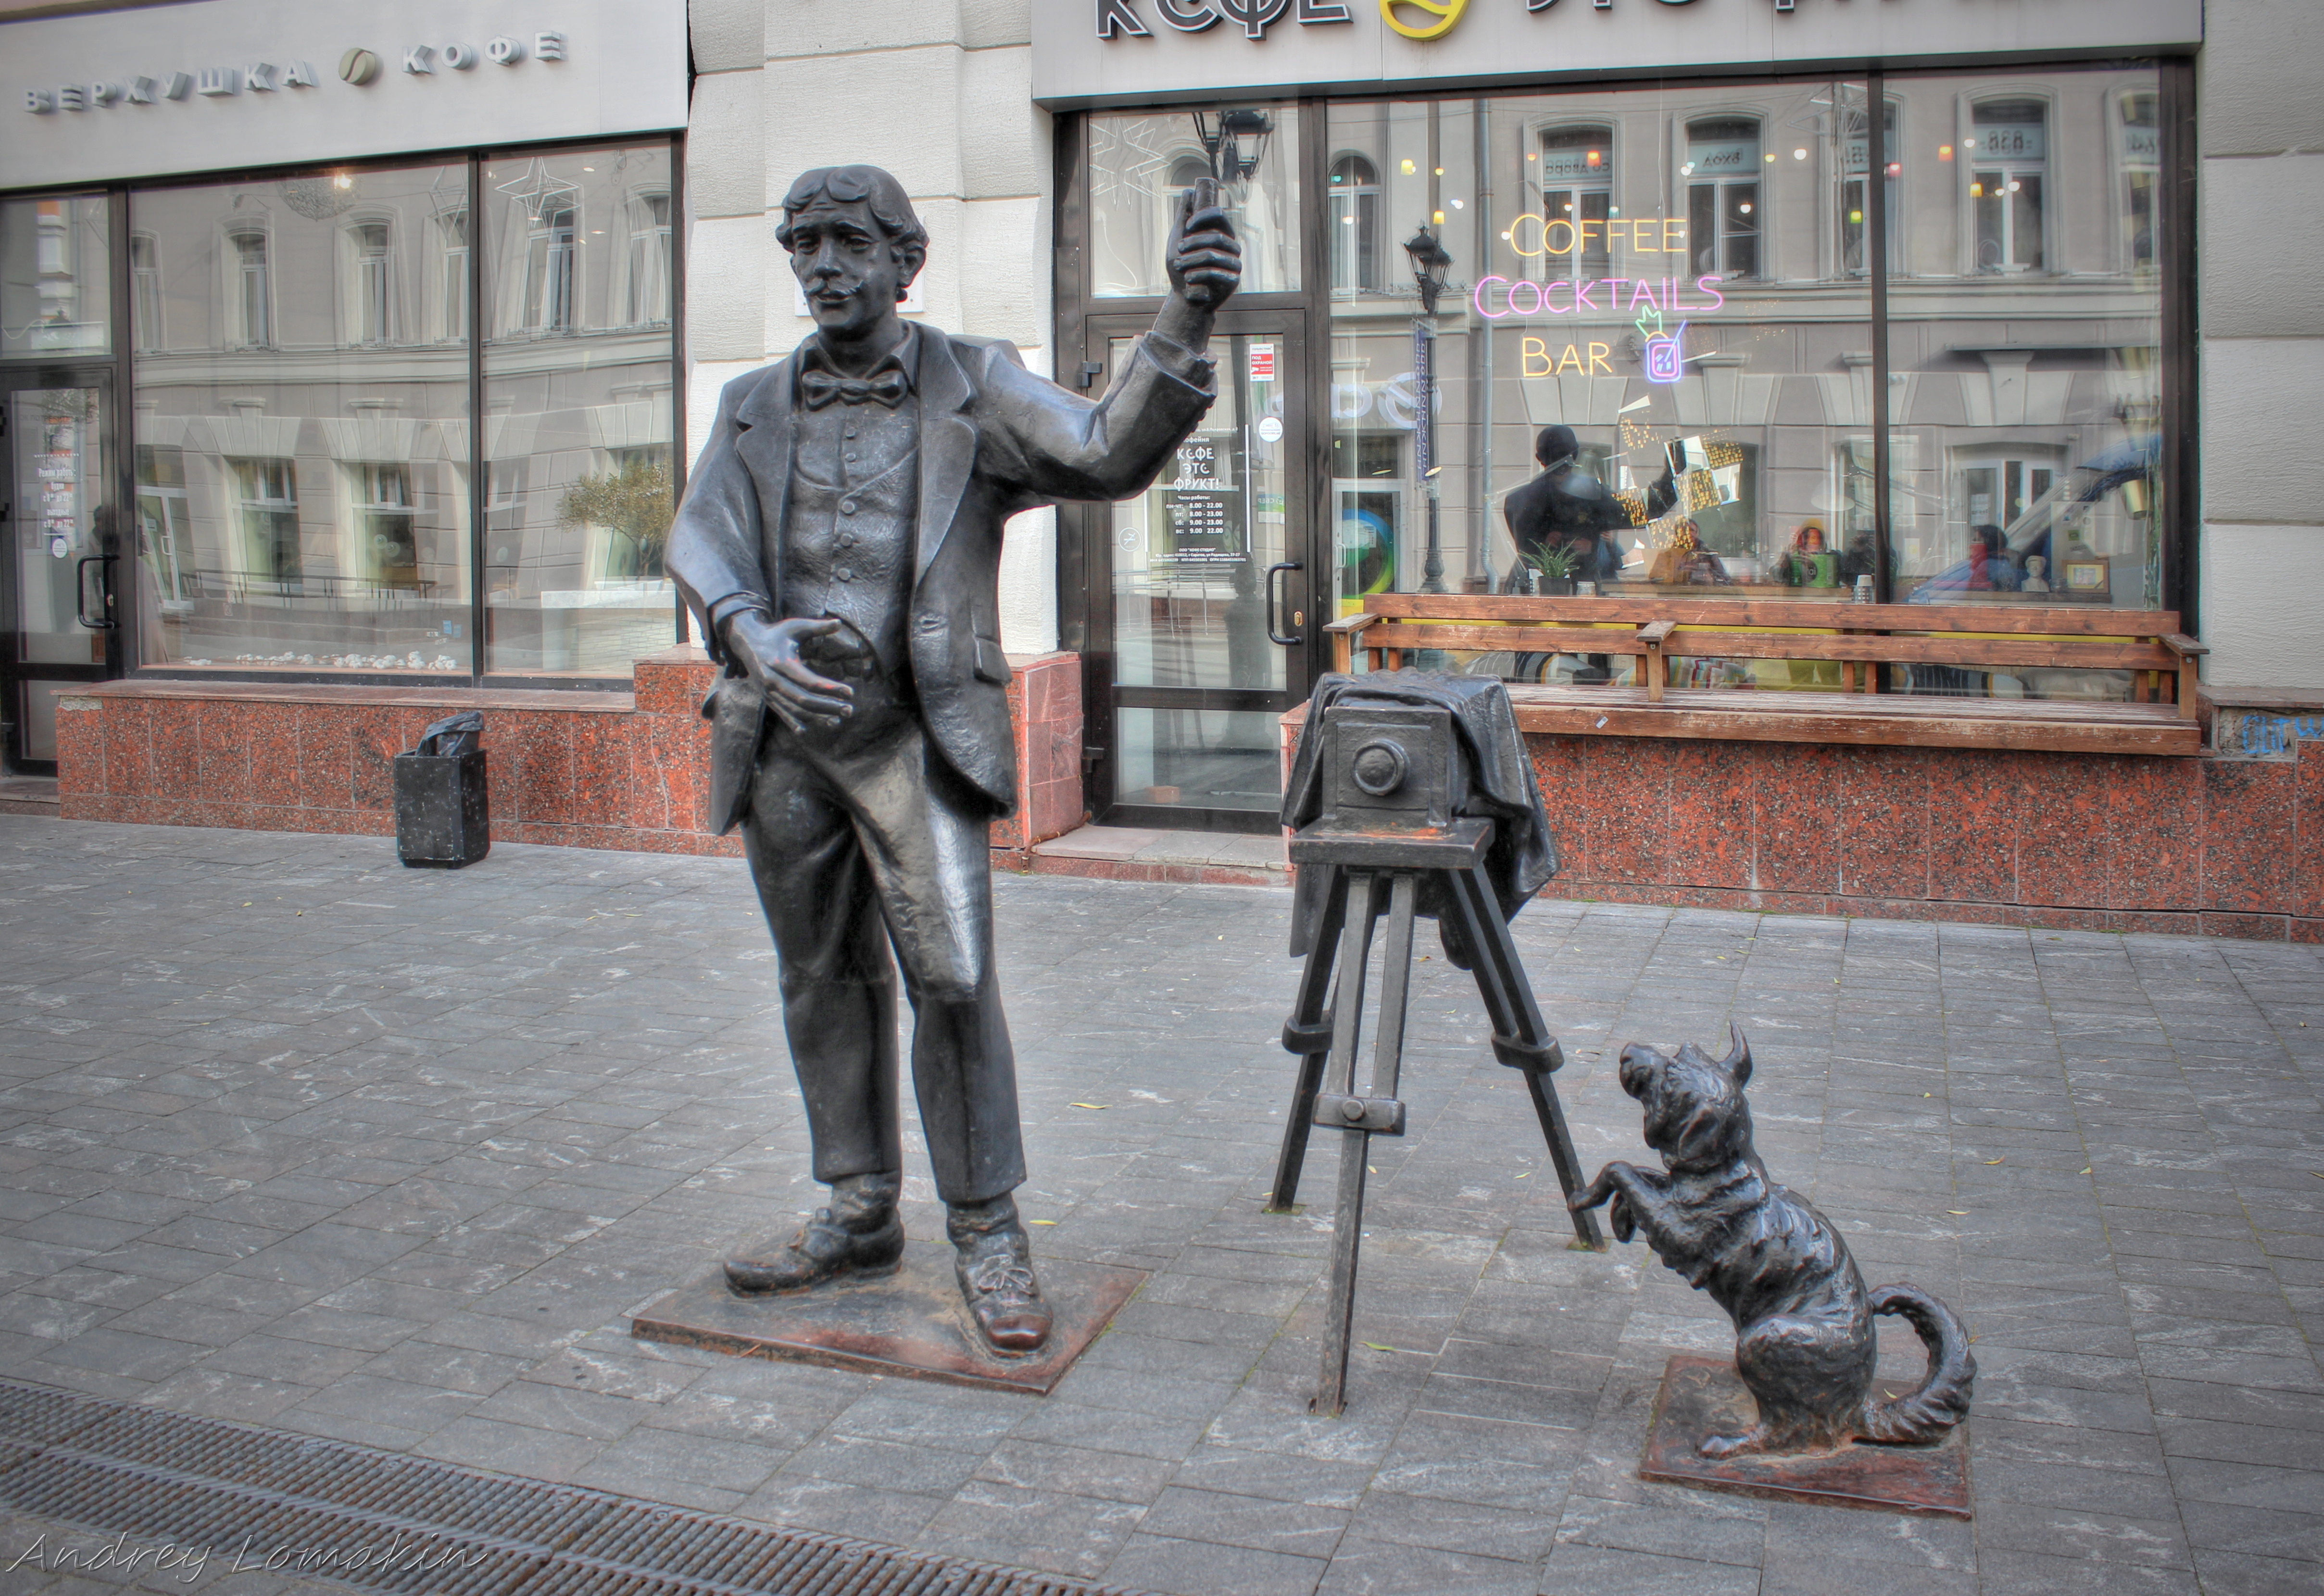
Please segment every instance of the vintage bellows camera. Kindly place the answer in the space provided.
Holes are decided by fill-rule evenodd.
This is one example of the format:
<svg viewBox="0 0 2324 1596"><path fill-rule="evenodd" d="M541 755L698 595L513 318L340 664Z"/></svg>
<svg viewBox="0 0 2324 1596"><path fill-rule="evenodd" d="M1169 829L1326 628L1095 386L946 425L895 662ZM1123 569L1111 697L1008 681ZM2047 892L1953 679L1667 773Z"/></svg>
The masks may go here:
<svg viewBox="0 0 2324 1596"><path fill-rule="evenodd" d="M1313 834L1449 828L1470 788L1465 759L1449 709L1438 706L1401 706L1359 702L1334 706L1323 712L1323 804L1309 830Z"/></svg>

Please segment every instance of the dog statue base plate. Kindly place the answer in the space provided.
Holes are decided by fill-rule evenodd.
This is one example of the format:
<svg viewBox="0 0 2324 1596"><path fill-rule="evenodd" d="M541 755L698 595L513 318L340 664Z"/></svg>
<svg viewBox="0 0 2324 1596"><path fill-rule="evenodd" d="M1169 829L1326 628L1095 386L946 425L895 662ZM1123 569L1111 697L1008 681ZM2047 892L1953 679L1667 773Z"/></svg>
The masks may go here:
<svg viewBox="0 0 2324 1596"><path fill-rule="evenodd" d="M805 1362L987 1388L1047 1395L1148 1277L1143 1270L1044 1258L1037 1261L1043 1291L1056 1315L1048 1342L1035 1353L1011 1359L987 1351L969 1323L954 1269L954 1249L945 1243L908 1243L901 1268L893 1275L792 1293L737 1296L715 1268L700 1282L669 1293L632 1317L632 1336L739 1355Z"/></svg>
<svg viewBox="0 0 2324 1596"><path fill-rule="evenodd" d="M1746 1455L1722 1460L1704 1458L1696 1448L1709 1435L1738 1434L1749 1428L1757 1416L1757 1404L1730 1361L1683 1354L1670 1360L1656 1400L1639 1471L1642 1480L1819 1504L1962 1518L1971 1518L1966 1435L1958 1425L1932 1444L1898 1445L1850 1443L1830 1452L1781 1455Z"/></svg>

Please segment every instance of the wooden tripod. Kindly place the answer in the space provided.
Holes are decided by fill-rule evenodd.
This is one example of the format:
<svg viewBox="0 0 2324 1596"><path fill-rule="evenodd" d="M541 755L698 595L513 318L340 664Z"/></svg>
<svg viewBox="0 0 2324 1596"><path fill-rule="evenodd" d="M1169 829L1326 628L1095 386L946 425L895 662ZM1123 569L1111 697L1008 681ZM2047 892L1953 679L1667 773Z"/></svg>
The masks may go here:
<svg viewBox="0 0 2324 1596"><path fill-rule="evenodd" d="M1522 1073L1561 1185L1570 1198L1585 1183L1550 1075L1563 1062L1562 1051L1545 1026L1482 863L1493 832L1489 820L1457 819L1446 827L1420 832L1322 835L1312 826L1293 837L1294 863L1323 872L1323 907L1283 1044L1302 1059L1268 1209L1289 1212L1295 1202L1312 1125L1342 1132L1321 1380L1313 1410L1333 1416L1343 1411L1370 1137L1404 1134L1406 1107L1397 1096L1410 986L1416 912L1424 878L1435 878L1458 937L1471 950L1499 1061ZM1386 918L1379 1024L1368 1093L1356 1095L1353 1077L1373 928ZM1607 1245L1592 1212L1572 1215L1578 1245L1601 1251Z"/></svg>

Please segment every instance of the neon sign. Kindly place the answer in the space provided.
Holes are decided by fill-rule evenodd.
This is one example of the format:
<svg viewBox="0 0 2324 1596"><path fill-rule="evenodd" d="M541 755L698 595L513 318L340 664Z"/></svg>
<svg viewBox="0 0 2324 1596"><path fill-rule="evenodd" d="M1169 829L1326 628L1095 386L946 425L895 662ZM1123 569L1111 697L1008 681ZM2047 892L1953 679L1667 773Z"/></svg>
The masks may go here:
<svg viewBox="0 0 2324 1596"><path fill-rule="evenodd" d="M1666 384L1677 383L1683 374L1683 338L1687 324L1682 322L1674 334L1650 336L1645 343L1643 354L1646 378L1651 382Z"/></svg>
<svg viewBox="0 0 2324 1596"><path fill-rule="evenodd" d="M1517 217L1506 235L1515 253L1528 259L1548 254L1569 254L1589 246L1593 237L1607 249L1624 247L1637 254L1688 254L1688 222L1683 219L1649 217L1605 218L1585 217L1577 222L1564 217L1546 218L1539 213L1526 212ZM1522 227L1529 222L1541 229L1530 249L1521 238ZM1559 229L1563 229L1563 243L1557 242Z"/></svg>
<svg viewBox="0 0 2324 1596"><path fill-rule="evenodd" d="M1620 315L1653 315L1658 324L1661 315L1673 312L1713 313L1727 302L1717 286L1726 280L1719 274L1696 278L1692 291L1709 297L1707 304L1683 301L1686 286L1683 279L1617 278L1563 280L1546 283L1491 274L1480 279L1472 292L1472 304L1480 318L1490 321L1513 316L1568 315L1586 310ZM1561 304L1552 297L1562 290L1567 299ZM1521 303L1521 295L1534 300L1530 308ZM1626 305L1622 292L1625 284L1630 289ZM1603 302L1595 296L1601 289L1607 296ZM1497 299L1500 309L1491 308Z"/></svg>
<svg viewBox="0 0 2324 1596"><path fill-rule="evenodd" d="M1568 344L1561 355L1553 359L1545 340L1528 336L1521 340L1520 348L1522 375L1527 378L1557 375L1571 370L1584 375L1615 374L1608 358L1613 348L1607 343Z"/></svg>

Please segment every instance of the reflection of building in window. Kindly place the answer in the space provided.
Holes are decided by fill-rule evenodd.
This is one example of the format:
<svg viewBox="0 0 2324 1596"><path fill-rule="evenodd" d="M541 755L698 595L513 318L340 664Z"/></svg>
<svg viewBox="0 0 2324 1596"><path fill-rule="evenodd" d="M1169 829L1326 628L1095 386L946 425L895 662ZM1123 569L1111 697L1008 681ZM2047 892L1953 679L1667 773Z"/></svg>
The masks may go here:
<svg viewBox="0 0 2324 1596"><path fill-rule="evenodd" d="M436 219L437 267L436 272L437 313L437 337L447 341L465 339L467 331L468 266L470 243L469 215L465 207L439 215Z"/></svg>
<svg viewBox="0 0 2324 1596"><path fill-rule="evenodd" d="M1349 152L1335 161L1331 170L1329 192L1332 283L1333 289L1378 291L1383 285L1379 250L1380 189L1378 171L1371 161L1360 154Z"/></svg>
<svg viewBox="0 0 2324 1596"><path fill-rule="evenodd" d="M180 613L190 608L198 588L182 448L143 445L135 447L136 492L136 521L139 536L138 557L147 564L165 613Z"/></svg>
<svg viewBox="0 0 2324 1596"><path fill-rule="evenodd" d="M1974 108L1972 134L1969 140L1978 271L1995 272L2043 271L2046 158L2046 105L2036 98L1985 101Z"/></svg>
<svg viewBox="0 0 2324 1596"><path fill-rule="evenodd" d="M1545 254L1542 281L1592 280L1609 276L1611 263L1607 223L1613 211L1613 162L1610 128L1600 125L1553 128L1541 134L1538 160Z"/></svg>
<svg viewBox="0 0 2324 1596"><path fill-rule="evenodd" d="M1763 226L1760 173L1762 163L1760 128L1756 118L1700 118L1686 125L1686 157L1681 171L1687 183L1689 231L1696 273L1733 279L1757 277L1760 271L1760 237Z"/></svg>
<svg viewBox="0 0 2324 1596"><path fill-rule="evenodd" d="M2124 261L2132 272L2151 272L2156 265L2155 234L2157 181L2161 164L2158 96L2153 92L2138 92L2124 95L2119 101L2121 196Z"/></svg>
<svg viewBox="0 0 2324 1596"><path fill-rule="evenodd" d="M1839 234L1842 271L1846 276L1861 277L1869 273L1870 192L1868 182L1870 160L1868 117L1863 106L1852 104L1845 113L1849 125L1844 143L1843 173L1839 203ZM1903 272L1900 183L1903 166L1897 139L1897 106L1892 100L1885 106L1883 143L1886 179L1882 188L1886 220L1885 230L1887 266L1892 272Z"/></svg>
<svg viewBox="0 0 2324 1596"><path fill-rule="evenodd" d="M629 288L627 324L633 326L659 325L670 319L671 256L670 197L667 193L637 195L630 201L631 226L628 263Z"/></svg>
<svg viewBox="0 0 2324 1596"><path fill-rule="evenodd" d="M347 337L350 344L362 346L381 346L390 342L392 312L390 231L386 222L370 221L348 227L346 236L348 257L349 285Z"/></svg>
<svg viewBox="0 0 2324 1596"><path fill-rule="evenodd" d="M398 463L360 463L352 468L358 573L371 585L379 588L418 589L420 583L417 520L408 466Z"/></svg>
<svg viewBox="0 0 2324 1596"><path fill-rule="evenodd" d="M530 331L568 332L576 328L576 309L577 232L577 203L570 190L543 196L535 208L527 243L525 305L525 326Z"/></svg>
<svg viewBox="0 0 2324 1596"><path fill-rule="evenodd" d="M1958 468L1955 519L1965 530L1991 525L2006 530L2051 489L2061 467L2057 450L2039 448L1979 452L1977 457L1962 459Z"/></svg>
<svg viewBox="0 0 2324 1596"><path fill-rule="evenodd" d="M233 274L227 288L234 343L240 347L259 348L272 346L271 281L268 237L263 233L244 231L229 236L229 268Z"/></svg>
<svg viewBox="0 0 2324 1596"><path fill-rule="evenodd" d="M524 503L529 476L530 458L520 458L488 462L485 509L486 583L488 593L514 593L517 588L523 551Z"/></svg>
<svg viewBox="0 0 2324 1596"><path fill-rule="evenodd" d="M130 244L133 346L137 353L158 352L164 347L159 242L153 233L134 233Z"/></svg>
<svg viewBox="0 0 2324 1596"><path fill-rule="evenodd" d="M1837 452L1839 522L1835 530L1835 551L1849 557L1851 573L1871 570L1871 541L1877 535L1874 441L1868 437L1849 437L1840 441ZM1890 530L1893 547L1918 543L1914 502L1904 484L1913 479L1917 441L1910 437L1891 437Z"/></svg>
<svg viewBox="0 0 2324 1596"><path fill-rule="evenodd" d="M288 582L300 578L302 568L295 470L290 459L234 459L229 466L237 492L241 574L255 579Z"/></svg>

